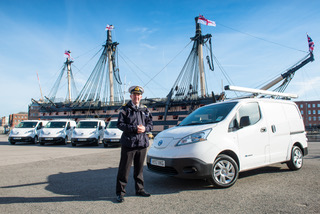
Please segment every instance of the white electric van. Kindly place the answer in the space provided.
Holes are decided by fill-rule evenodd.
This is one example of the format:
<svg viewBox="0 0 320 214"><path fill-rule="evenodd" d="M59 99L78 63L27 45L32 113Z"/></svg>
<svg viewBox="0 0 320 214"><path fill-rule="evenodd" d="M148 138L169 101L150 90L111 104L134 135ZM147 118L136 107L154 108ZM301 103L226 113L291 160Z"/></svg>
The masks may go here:
<svg viewBox="0 0 320 214"><path fill-rule="evenodd" d="M39 139L40 141L40 145L45 145L45 143L54 143L67 144L68 141L71 141L71 138L72 132L77 123L73 120L65 119L58 119L56 120L52 120L47 123L45 127L41 130Z"/></svg>
<svg viewBox="0 0 320 214"><path fill-rule="evenodd" d="M276 163L286 163L291 170L297 170L301 168L303 164L303 156L308 155L308 147L303 120L297 106L294 102L277 99L255 98L240 99L233 100L212 104L199 108L188 116L177 126L160 132L155 138L153 144L149 150L147 156L147 163L149 170L156 172L173 176L189 178L202 178L209 179L215 186L224 188L232 186L236 181L240 172Z"/></svg>
<svg viewBox="0 0 320 214"><path fill-rule="evenodd" d="M71 140L72 144L72 146L76 146L78 144L94 144L99 147L99 142L102 141L104 133L105 123L103 120L97 119L87 119L85 120L80 120L77 124L76 128L73 131Z"/></svg>
<svg viewBox="0 0 320 214"><path fill-rule="evenodd" d="M112 119L114 120L109 121L104 132L103 143L104 147L112 146L116 145L120 145L120 142L121 136L123 132L122 130L118 129L117 124L118 120L116 119Z"/></svg>
<svg viewBox="0 0 320 214"><path fill-rule="evenodd" d="M39 142L38 141L40 133L41 128L47 123L47 121L39 120L23 120L25 121L21 121L14 129L12 129L9 135L8 141L13 145L17 142L31 142L35 144Z"/></svg>

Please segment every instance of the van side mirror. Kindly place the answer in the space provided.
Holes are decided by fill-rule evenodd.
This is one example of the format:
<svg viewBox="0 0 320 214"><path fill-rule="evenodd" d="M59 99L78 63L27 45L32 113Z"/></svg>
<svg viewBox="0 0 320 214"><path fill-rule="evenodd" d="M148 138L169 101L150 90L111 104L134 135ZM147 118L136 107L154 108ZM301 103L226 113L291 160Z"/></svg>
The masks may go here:
<svg viewBox="0 0 320 214"><path fill-rule="evenodd" d="M240 128L242 128L250 125L250 121L249 116L244 116L240 118Z"/></svg>

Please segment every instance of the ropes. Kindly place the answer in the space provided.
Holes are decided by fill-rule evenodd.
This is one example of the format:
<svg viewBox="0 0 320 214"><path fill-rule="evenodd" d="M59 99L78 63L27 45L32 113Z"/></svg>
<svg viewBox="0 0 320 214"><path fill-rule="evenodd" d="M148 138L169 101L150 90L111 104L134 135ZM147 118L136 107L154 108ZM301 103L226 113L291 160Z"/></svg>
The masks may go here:
<svg viewBox="0 0 320 214"><path fill-rule="evenodd" d="M241 30L237 30L233 28L226 26L220 23L219 25L220 25L224 27L232 30L243 34L254 38L257 39L273 44L286 48L294 50L301 52L307 53L307 52L302 50L291 47L284 45L282 45L282 44L267 40L263 38L258 37L248 33L240 31Z"/></svg>
<svg viewBox="0 0 320 214"><path fill-rule="evenodd" d="M167 63L161 70L148 81L144 86L148 85L151 81L163 71L173 60L177 58L177 56L179 56L188 45L189 47L189 44L193 41L190 41L180 52Z"/></svg>

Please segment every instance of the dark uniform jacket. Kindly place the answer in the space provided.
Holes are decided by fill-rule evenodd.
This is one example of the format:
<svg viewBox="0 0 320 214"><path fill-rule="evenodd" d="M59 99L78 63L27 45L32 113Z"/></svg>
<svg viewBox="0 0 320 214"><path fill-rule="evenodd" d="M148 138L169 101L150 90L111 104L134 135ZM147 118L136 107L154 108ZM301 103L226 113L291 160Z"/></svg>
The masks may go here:
<svg viewBox="0 0 320 214"><path fill-rule="evenodd" d="M122 109L119 114L117 126L119 129L123 131L120 142L123 146L131 148L144 147L149 147L149 139L146 133L151 131L153 127L152 116L150 112L146 106L141 106L137 109L130 100L126 105L122 106ZM145 126L145 132L137 134L137 127L140 123Z"/></svg>

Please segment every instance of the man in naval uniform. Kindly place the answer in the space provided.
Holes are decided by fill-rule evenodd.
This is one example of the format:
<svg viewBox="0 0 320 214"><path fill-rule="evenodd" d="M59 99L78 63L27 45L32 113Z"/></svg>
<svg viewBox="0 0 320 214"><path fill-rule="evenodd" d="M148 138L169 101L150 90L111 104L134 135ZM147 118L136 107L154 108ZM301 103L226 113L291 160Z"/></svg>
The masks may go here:
<svg viewBox="0 0 320 214"><path fill-rule="evenodd" d="M134 175L136 195L139 196L148 197L151 195L144 190L143 167L149 142L146 132L150 132L153 128L152 115L145 105L140 105L140 103L144 89L139 86L131 86L129 90L131 101L124 105L119 114L117 126L119 129L123 131L120 141L121 145L121 156L118 171L116 187L117 202L124 202L125 188L127 184L131 166L133 161L134 167Z"/></svg>

